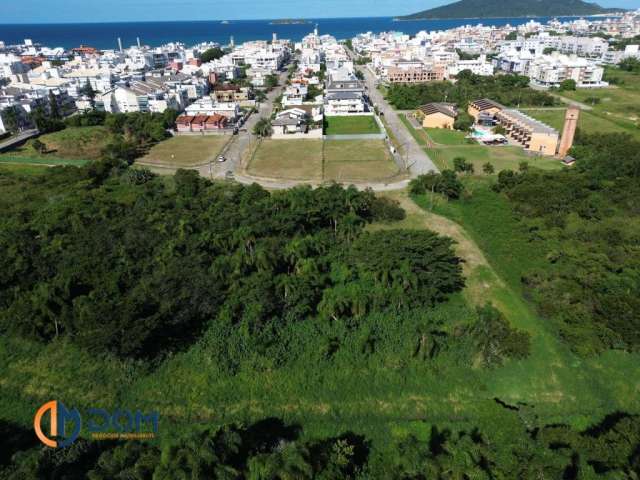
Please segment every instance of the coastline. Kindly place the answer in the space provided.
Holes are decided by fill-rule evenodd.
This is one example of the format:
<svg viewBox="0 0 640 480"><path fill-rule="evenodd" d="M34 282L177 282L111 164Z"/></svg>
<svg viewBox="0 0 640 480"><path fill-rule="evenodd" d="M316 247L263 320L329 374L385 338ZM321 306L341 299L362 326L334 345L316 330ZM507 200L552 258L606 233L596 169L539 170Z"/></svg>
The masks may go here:
<svg viewBox="0 0 640 480"><path fill-rule="evenodd" d="M494 16L488 17L440 17L418 18L413 18L393 17L392 21L397 22L437 21L445 21L468 20L492 20L515 19L525 19L550 18L546 16L542 16L537 15L533 16L517 16L495 17ZM556 17L564 18L618 18L624 15L620 13L614 13L610 14L575 15L560 15Z"/></svg>

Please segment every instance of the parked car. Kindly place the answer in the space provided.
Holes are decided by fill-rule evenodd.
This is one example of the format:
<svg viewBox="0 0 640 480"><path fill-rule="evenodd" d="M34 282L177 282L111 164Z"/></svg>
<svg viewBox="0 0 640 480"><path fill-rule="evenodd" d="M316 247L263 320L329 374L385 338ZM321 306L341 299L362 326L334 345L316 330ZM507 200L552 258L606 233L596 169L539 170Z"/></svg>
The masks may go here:
<svg viewBox="0 0 640 480"><path fill-rule="evenodd" d="M226 162L226 157L225 157L222 155L218 157L217 161L221 163Z"/></svg>

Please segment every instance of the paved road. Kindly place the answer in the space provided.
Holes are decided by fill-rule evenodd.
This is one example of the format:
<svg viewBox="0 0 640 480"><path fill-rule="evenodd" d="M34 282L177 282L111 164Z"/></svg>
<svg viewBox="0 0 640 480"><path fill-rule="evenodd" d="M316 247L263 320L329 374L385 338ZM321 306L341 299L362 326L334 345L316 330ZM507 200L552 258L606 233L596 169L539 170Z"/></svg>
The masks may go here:
<svg viewBox="0 0 640 480"><path fill-rule="evenodd" d="M416 176L427 173L430 171L439 172L438 168L420 145L416 141L401 121L397 113L384 98L380 92L376 87L376 80L374 76L368 68L359 68L365 77L365 81L370 99L378 108L379 112L383 113L387 124L407 153L408 162L411 175Z"/></svg>
<svg viewBox="0 0 640 480"><path fill-rule="evenodd" d="M11 137L4 141L0 142L0 151L11 148L13 146L38 135L39 134L38 130L26 130L16 135Z"/></svg>
<svg viewBox="0 0 640 480"><path fill-rule="evenodd" d="M287 77L287 72L280 73L279 84L280 85L267 94L267 99L259 104L258 111L251 115L239 133L233 137L222 152L227 161L223 163L216 162L212 162L211 167L211 172L208 164L199 168L200 175L213 178L226 178L227 172L231 172L235 175L239 174L241 169L241 162L247 149L256 138L252 133L255 125L261 118L270 118L273 112L275 99L282 93Z"/></svg>

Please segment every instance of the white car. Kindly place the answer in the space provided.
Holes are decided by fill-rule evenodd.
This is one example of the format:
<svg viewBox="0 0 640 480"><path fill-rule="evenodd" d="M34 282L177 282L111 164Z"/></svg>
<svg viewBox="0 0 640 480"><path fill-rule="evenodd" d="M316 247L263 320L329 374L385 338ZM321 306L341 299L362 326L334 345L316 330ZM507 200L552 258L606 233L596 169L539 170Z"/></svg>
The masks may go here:
<svg viewBox="0 0 640 480"><path fill-rule="evenodd" d="M226 161L226 158L222 155L217 158L218 163L219 162L222 163Z"/></svg>

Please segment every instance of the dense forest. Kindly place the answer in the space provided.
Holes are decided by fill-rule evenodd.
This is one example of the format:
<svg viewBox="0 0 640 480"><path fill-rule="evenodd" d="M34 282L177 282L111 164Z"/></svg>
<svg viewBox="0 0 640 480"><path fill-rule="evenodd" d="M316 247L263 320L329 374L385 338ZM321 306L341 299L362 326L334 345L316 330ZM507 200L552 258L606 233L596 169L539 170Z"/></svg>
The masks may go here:
<svg viewBox="0 0 640 480"><path fill-rule="evenodd" d="M410 85L392 84L386 94L387 100L396 108L402 110L414 109L429 102L451 102L465 108L468 103L479 98L489 98L506 106L537 107L553 106L557 101L554 97L545 92L529 88L529 77L514 75L505 75L485 77L473 74L468 71L463 71L458 75L456 83L445 81Z"/></svg>
<svg viewBox="0 0 640 480"><path fill-rule="evenodd" d="M587 354L613 348L637 351L640 347L640 203L640 143L625 134L580 135L572 152L577 160L576 168L556 172L526 171L517 173L510 171L500 172L496 190L508 196L527 231L533 248L543 248L547 253L547 263L543 271L524 272L523 278L542 314L556 321L562 337L577 351Z"/></svg>
<svg viewBox="0 0 640 480"><path fill-rule="evenodd" d="M40 479L71 480L82 478L98 480L253 479L257 480L314 479L332 480L369 478L390 480L509 479L637 479L640 474L640 418L623 414L613 414L592 428L581 430L558 424L527 429L527 408L507 405L502 419L504 431L509 431L509 438L489 436L477 429L466 431L431 426L428 438L419 439L412 435L388 445L384 453L373 453L369 440L351 431L339 436L310 441L300 440L301 427L272 418L246 426L236 424L199 428L160 446L152 443L132 442L127 443L78 441L66 449L48 449L35 446L31 432L1 421L2 453L0 477L6 480Z"/></svg>
<svg viewBox="0 0 640 480"><path fill-rule="evenodd" d="M52 169L46 177L2 176L0 243L3 276L0 280L0 326L3 332L46 341L65 335L89 351L110 352L123 357L150 358L190 344L210 321L233 325L266 339L275 326L319 316L329 321L344 317L356 320L369 313L433 306L464 286L459 259L453 253L450 240L429 232L399 231L365 233L362 228L372 220L402 217L403 211L396 206L371 194L335 185L317 189L299 188L271 195L261 188L213 184L190 171L178 171L171 189L147 171L114 166L111 162L98 162L85 169Z"/></svg>

